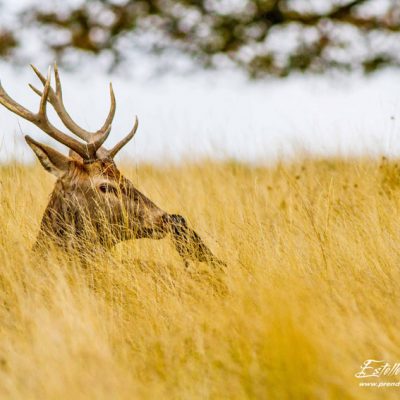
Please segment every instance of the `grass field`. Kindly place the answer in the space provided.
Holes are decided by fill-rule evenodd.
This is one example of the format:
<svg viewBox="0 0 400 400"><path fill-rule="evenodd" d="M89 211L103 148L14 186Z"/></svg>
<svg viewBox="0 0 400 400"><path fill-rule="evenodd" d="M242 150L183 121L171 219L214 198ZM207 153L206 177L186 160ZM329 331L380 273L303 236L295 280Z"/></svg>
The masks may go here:
<svg viewBox="0 0 400 400"><path fill-rule="evenodd" d="M53 252L44 259L30 253L54 180L38 166L8 165L0 169L0 399L399 399L400 388L360 387L355 374L366 359L400 362L400 168L389 160L305 160L268 168L244 166L234 162L216 163L209 161L160 169L149 165L122 168L126 175L164 210L183 214L219 258L228 263L225 273L199 263L185 269L169 239L130 241L117 246L108 256L85 268L65 254ZM371 378L370 382L397 381L393 378Z"/></svg>

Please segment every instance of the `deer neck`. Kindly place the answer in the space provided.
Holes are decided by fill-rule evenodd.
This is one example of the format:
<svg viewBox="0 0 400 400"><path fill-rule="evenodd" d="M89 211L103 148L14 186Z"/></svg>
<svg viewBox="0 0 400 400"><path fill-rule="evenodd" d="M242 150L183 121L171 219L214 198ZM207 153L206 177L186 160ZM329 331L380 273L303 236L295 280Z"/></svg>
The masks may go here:
<svg viewBox="0 0 400 400"><path fill-rule="evenodd" d="M47 247L52 244L67 250L72 250L85 251L85 249L104 248L109 248L116 244L116 240L102 231L101 227L91 220L89 211L81 204L79 204L79 198L72 193L64 191L62 184L57 182L55 189L51 195L50 200L44 212L39 233L35 247L39 246L43 248Z"/></svg>

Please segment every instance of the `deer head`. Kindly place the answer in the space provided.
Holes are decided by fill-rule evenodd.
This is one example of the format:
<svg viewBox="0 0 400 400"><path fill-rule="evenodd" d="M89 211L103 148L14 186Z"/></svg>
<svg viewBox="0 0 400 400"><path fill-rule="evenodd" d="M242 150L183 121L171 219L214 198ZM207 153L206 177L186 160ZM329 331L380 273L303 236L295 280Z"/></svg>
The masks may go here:
<svg viewBox="0 0 400 400"><path fill-rule="evenodd" d="M218 261L204 244L196 233L188 227L183 217L166 213L134 187L132 183L121 174L114 162L114 158L124 145L132 139L138 129L138 120L135 116L132 131L110 150L104 149L103 144L109 135L116 108L116 101L111 83L110 94L111 103L108 115L102 127L97 132L89 132L75 123L66 110L63 101L61 84L57 64L54 65L55 91L51 85L51 67L46 78L32 65L33 70L43 84L43 91L29 85L34 92L40 96L39 112L34 113L26 109L11 98L0 84L0 103L14 113L34 124L50 136L70 149L70 155L66 156L51 148L34 140L28 136L24 137L38 158L43 167L58 179L43 217L37 245L45 243L50 240L63 247L76 247L80 249L89 245L99 244L104 247L109 247L123 240L135 238L163 238L167 233L171 233L176 249L184 259L197 259L201 261ZM66 134L52 125L47 116L47 103L50 103L66 128L80 140Z"/></svg>

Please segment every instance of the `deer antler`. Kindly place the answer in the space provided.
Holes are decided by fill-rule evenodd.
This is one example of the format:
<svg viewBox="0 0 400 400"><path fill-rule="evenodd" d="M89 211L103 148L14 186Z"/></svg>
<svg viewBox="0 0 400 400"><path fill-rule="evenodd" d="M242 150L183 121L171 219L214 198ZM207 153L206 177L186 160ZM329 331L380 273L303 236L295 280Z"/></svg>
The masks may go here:
<svg viewBox="0 0 400 400"><path fill-rule="evenodd" d="M138 120L135 116L134 126L127 136L118 143L110 150L101 147L110 132L116 108L116 101L111 82L110 85L110 95L111 103L108 115L102 127L97 132L90 132L77 125L72 119L66 110L63 102L61 82L56 62L54 65L54 71L56 86L55 92L51 86L50 87L47 99L50 103L65 126L69 130L80 138L86 141L90 145L95 143L100 144L93 156L95 158L96 154L102 158L114 158L121 149L124 146L132 139L136 132L138 125ZM35 66L31 65L33 70L45 87L46 84L46 79ZM39 96L43 96L43 92L34 87L33 85L29 84L30 88Z"/></svg>
<svg viewBox="0 0 400 400"><path fill-rule="evenodd" d="M89 143L95 141L106 134L106 132L111 129L112 122L115 114L116 106L115 96L113 90L111 82L110 85L110 90L111 106L106 120L102 127L97 132L90 132L82 128L74 122L66 110L63 102L62 89L57 63L54 63L54 71L56 88L55 92L50 86L48 100L65 126L73 133L82 139ZM31 67L42 83L45 87L46 79L33 64ZM38 95L42 97L42 92L29 83L30 88Z"/></svg>
<svg viewBox="0 0 400 400"><path fill-rule="evenodd" d="M137 116L135 116L134 125L132 129L128 134L126 137L125 137L119 142L110 150L101 149L99 150L104 150L104 155L102 156L107 157L113 159L116 155L134 136L137 130L138 126L138 120Z"/></svg>
<svg viewBox="0 0 400 400"><path fill-rule="evenodd" d="M37 113L32 112L19 104L9 96L0 83L0 104L1 104L14 113L31 122L59 142L65 145L80 155L84 160L92 159L95 155L98 148L103 144L109 133L109 131L105 133L102 137L96 138L96 140L90 143L82 143L70 137L52 125L48 119L46 106L51 87L51 68L49 68L47 79L45 79L44 88L41 98L39 109Z"/></svg>

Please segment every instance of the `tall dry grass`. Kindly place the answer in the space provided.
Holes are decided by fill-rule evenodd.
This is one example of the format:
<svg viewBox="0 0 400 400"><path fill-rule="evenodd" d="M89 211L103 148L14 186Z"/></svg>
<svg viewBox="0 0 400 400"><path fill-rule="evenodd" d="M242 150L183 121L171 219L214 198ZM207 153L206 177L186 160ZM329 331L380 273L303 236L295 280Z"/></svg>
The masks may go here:
<svg viewBox="0 0 400 400"><path fill-rule="evenodd" d="M365 360L371 358L400 361L399 331L400 325L400 170L390 161L358 160L306 160L302 162L268 168L246 166L235 163L202 163L162 169L149 166L125 169L126 175L165 210L183 214L218 256L229 264L225 273L203 264L193 264L186 270L168 239L157 241L143 240L124 243L86 268L67 255L54 251L44 258L30 252L54 180L39 167L2 166L0 173L0 399L9 399L379 399L400 398L400 388L362 388L354 375Z"/></svg>

